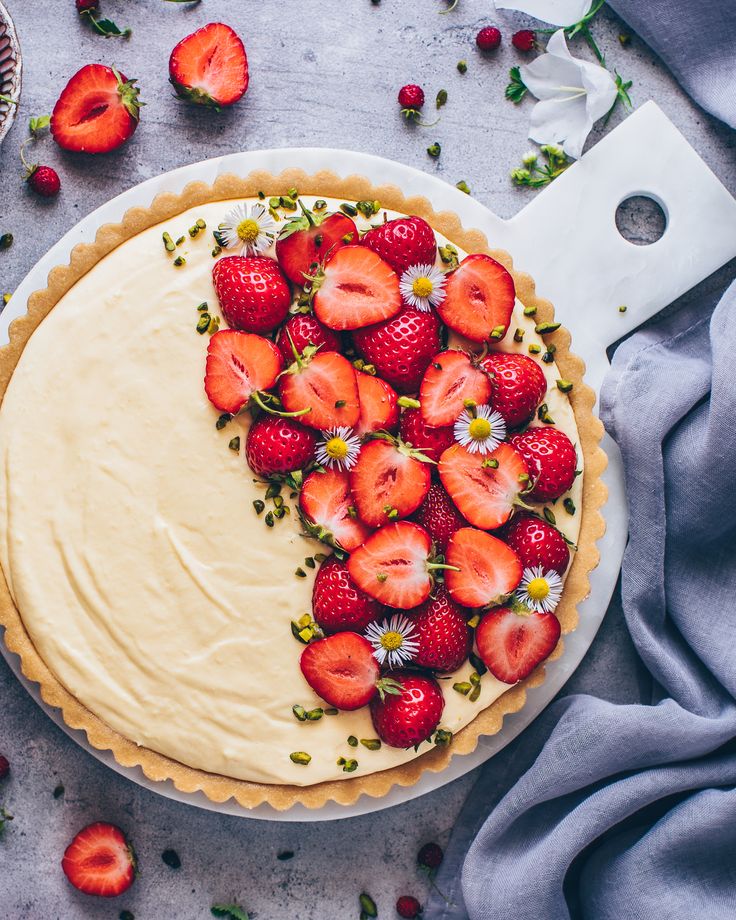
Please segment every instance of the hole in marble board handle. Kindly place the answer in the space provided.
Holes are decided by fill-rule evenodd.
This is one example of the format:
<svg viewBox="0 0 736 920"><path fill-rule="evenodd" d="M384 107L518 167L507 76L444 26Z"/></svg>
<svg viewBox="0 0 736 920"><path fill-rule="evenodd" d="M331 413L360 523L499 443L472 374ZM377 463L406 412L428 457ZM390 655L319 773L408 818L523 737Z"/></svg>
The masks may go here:
<svg viewBox="0 0 736 920"><path fill-rule="evenodd" d="M656 195L645 192L638 192L624 198L617 207L615 214L615 221L618 232L625 240L634 245L641 246L651 245L661 239L666 231L669 219L668 211L663 201Z"/></svg>

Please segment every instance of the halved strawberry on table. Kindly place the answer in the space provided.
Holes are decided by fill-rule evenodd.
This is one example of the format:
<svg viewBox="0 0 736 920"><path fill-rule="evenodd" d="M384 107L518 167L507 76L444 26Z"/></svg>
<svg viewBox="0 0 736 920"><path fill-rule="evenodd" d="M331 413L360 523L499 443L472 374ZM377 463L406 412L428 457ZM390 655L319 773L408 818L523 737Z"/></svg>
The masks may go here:
<svg viewBox="0 0 736 920"><path fill-rule="evenodd" d="M457 670L467 658L472 648L473 634L467 623L465 612L455 603L446 587L441 584L435 586L432 596L416 609L406 612L417 633L412 637L418 642L418 650L413 658L413 663L419 666L447 673Z"/></svg>
<svg viewBox="0 0 736 920"><path fill-rule="evenodd" d="M109 152L117 148L132 136L138 126L140 111L139 91L135 80L128 80L124 75L113 68L100 64L88 64L83 67L70 79L56 103L51 116L50 131L54 139L63 149L76 152L97 153Z"/></svg>
<svg viewBox="0 0 736 920"><path fill-rule="evenodd" d="M254 421L249 428L246 439L245 450L246 459L251 469L257 476L266 477L302 470L313 460L317 441L317 433L292 419L264 414Z"/></svg>
<svg viewBox="0 0 736 920"><path fill-rule="evenodd" d="M379 377L370 375L359 371L357 376L360 404L360 419L354 430L354 434L360 437L373 432L382 431L390 432L396 428L399 422L398 396L394 389L387 383Z"/></svg>
<svg viewBox="0 0 736 920"><path fill-rule="evenodd" d="M466 607L480 607L502 603L519 585L523 571L521 563L516 553L502 540L475 528L463 528L455 533L449 541L446 556L449 567L445 574L445 583L454 601Z"/></svg>
<svg viewBox="0 0 736 920"><path fill-rule="evenodd" d="M443 321L456 332L475 342L499 341L506 334L515 303L515 287L513 277L499 262L484 254L473 254L465 257L458 267L447 276L444 299L437 309Z"/></svg>
<svg viewBox="0 0 736 920"><path fill-rule="evenodd" d="M281 355L272 342L260 336L234 330L220 330L211 336L208 344L204 388L211 403L222 412L236 414L246 405L255 393L269 389L274 386L282 367Z"/></svg>
<svg viewBox="0 0 736 920"><path fill-rule="evenodd" d="M359 588L386 606L406 610L418 606L426 600L432 588L432 570L444 567L431 561L432 541L425 530L412 522L400 521L381 528L375 532L349 556L348 567L351 577Z"/></svg>
<svg viewBox="0 0 736 920"><path fill-rule="evenodd" d="M414 216L408 216L388 221L367 231L362 238L361 243L375 252L390 265L399 276L410 267L417 265L433 265L436 261L437 247L434 231L424 219Z"/></svg>
<svg viewBox="0 0 736 920"><path fill-rule="evenodd" d="M66 849L61 863L64 874L72 885L85 894L109 898L116 897L129 889L135 879L136 869L136 859L133 849L120 828L109 823L97 822L87 826L78 832Z"/></svg>
<svg viewBox="0 0 736 920"><path fill-rule="evenodd" d="M518 609L513 605L499 607L486 613L481 620L476 630L476 641L479 655L493 676L504 683L513 684L528 677L536 667L550 655L559 641L561 630L557 617L552 613Z"/></svg>
<svg viewBox="0 0 736 920"><path fill-rule="evenodd" d="M302 423L324 431L340 426L352 428L358 423L360 412L359 394L355 370L350 362L338 352L316 351L309 346L281 375L279 383L279 394L285 409L289 412L302 412L308 410L300 419Z"/></svg>
<svg viewBox="0 0 736 920"><path fill-rule="evenodd" d="M443 486L439 483L433 482L430 487L424 501L411 518L427 531L435 544L439 552L445 553L450 538L457 530L468 526L468 522L458 510Z"/></svg>
<svg viewBox="0 0 736 920"><path fill-rule="evenodd" d="M438 468L440 478L445 489L461 513L471 524L484 530L491 530L502 526L511 516L514 510L521 503L521 495L529 486L529 477L526 464L519 453L509 444L502 442L493 452L487 455L472 453L460 444L455 444L443 453Z"/></svg>
<svg viewBox="0 0 736 920"><path fill-rule="evenodd" d="M247 56L242 40L233 29L224 23L215 22L208 24L182 39L171 52L169 63L169 78L179 97L193 103L218 108L232 105L244 95L248 87L249 75Z"/></svg>
<svg viewBox="0 0 736 920"><path fill-rule="evenodd" d="M366 706L377 693L377 687L380 677L380 670L373 653L373 647L363 636L346 630L310 643L302 652L300 666L304 677L315 692L330 705L342 710L351 711Z"/></svg>
<svg viewBox="0 0 736 920"><path fill-rule="evenodd" d="M487 374L475 365L467 354L461 350L450 349L434 356L425 373L421 384L419 396L422 417L427 424L433 427L442 427L452 425L465 408L466 401L471 401L477 405L487 404L491 394L491 383Z"/></svg>
<svg viewBox="0 0 736 920"><path fill-rule="evenodd" d="M313 282L313 307L315 315L324 325L336 330L354 330L389 319L401 311L402 303L398 276L388 264L371 250L359 245L348 245L333 252L320 270Z"/></svg>
<svg viewBox="0 0 736 920"><path fill-rule="evenodd" d="M437 427L430 426L424 421L420 409L411 408L406 410L401 414L399 429L401 438L404 442L421 451L430 459L437 462L443 452L455 442L453 426Z"/></svg>
<svg viewBox="0 0 736 920"><path fill-rule="evenodd" d="M330 556L320 567L315 578L312 599L312 610L314 619L327 634L344 631L362 632L366 627L382 618L386 612L381 604L359 589L350 576L346 562L338 560L335 556Z"/></svg>
<svg viewBox="0 0 736 920"><path fill-rule="evenodd" d="M505 352L492 352L480 361L480 366L490 375L493 409L501 414L508 428L515 428L524 424L531 418L544 397L547 387L546 378L540 366L531 358L525 355Z"/></svg>
<svg viewBox="0 0 736 920"><path fill-rule="evenodd" d="M354 331L353 340L356 350L365 361L375 367L378 374L401 394L417 392L426 369L441 346L440 337L441 324L435 312L427 312L407 307L391 319Z"/></svg>
<svg viewBox="0 0 736 920"><path fill-rule="evenodd" d="M285 320L291 305L291 290L276 261L266 257L227 256L218 260L213 267L213 281L223 315L228 324L232 328L255 333L266 333L272 331Z"/></svg>
<svg viewBox="0 0 736 920"><path fill-rule="evenodd" d="M280 329L276 338L276 344L280 351L287 366L294 361L294 350L301 354L308 345L319 346L324 351L339 351L342 345L340 336L332 330L325 327L312 313L298 313L291 316Z"/></svg>
<svg viewBox="0 0 736 920"><path fill-rule="evenodd" d="M351 552L363 543L372 531L368 526L355 516L354 502L348 473L331 469L309 473L303 484L299 501L305 527L313 536L331 545L336 544L347 552Z"/></svg>
<svg viewBox="0 0 736 920"><path fill-rule="evenodd" d="M410 448L397 439L389 437L369 441L364 445L350 474L350 485L359 518L369 526L375 528L411 514L421 505L430 487L431 473L428 463L421 453Z"/></svg>
<svg viewBox="0 0 736 920"><path fill-rule="evenodd" d="M398 748L409 748L420 744L429 739L439 724L444 707L444 697L437 681L430 676L406 670L392 672L391 676L401 687L400 692L373 696L370 705L371 716L375 730L381 740L387 745Z"/></svg>
<svg viewBox="0 0 736 920"><path fill-rule="evenodd" d="M313 275L325 259L339 249L351 243L357 243L359 238L357 228L353 220L342 212L312 211L299 200L302 214L294 217L286 223L280 232L276 242L276 257L286 277L300 287L304 287L307 276Z"/></svg>

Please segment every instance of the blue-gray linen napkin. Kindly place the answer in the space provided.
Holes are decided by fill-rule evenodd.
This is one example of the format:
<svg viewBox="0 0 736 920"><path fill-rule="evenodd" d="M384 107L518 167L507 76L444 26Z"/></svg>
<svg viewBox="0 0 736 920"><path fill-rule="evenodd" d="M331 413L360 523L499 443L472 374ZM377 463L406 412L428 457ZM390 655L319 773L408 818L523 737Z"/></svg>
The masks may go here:
<svg viewBox="0 0 736 920"><path fill-rule="evenodd" d="M581 694L557 700L530 728L485 766L456 823L437 885L445 896L432 895L424 920L694 920L735 920L736 912L736 504L736 281L714 307L712 295L700 298L670 318L637 333L617 349L601 397L601 416L624 456L631 533L622 568L621 594L626 624L651 689L640 704L617 704ZM725 122L736 127L736 0L612 0L611 4L662 57L695 100Z"/></svg>

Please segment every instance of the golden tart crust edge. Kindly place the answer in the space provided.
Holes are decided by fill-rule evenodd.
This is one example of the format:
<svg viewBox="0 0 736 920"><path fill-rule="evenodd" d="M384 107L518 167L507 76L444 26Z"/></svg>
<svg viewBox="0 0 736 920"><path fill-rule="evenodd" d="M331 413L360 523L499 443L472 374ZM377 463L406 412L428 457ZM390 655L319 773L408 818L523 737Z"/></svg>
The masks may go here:
<svg viewBox="0 0 736 920"><path fill-rule="evenodd" d="M318 809L331 800L342 805L353 804L362 794L380 799L394 786L413 786L425 771L442 772L454 755L474 752L480 737L499 732L505 715L519 711L525 705L527 690L542 684L546 678L543 664L524 681L510 688L454 736L449 747L435 747L411 761L384 771L307 786L253 783L192 768L138 745L111 729L63 687L35 649L3 577L0 581L0 622L5 628L5 644L20 657L23 675L40 686L41 696L47 705L59 709L67 726L84 731L92 748L110 751L121 767L140 767L148 779L158 782L170 780L179 791L189 793L200 791L212 802L221 803L231 799L249 809L265 803L280 811L297 804ZM215 201L255 196L262 190L268 198L296 186L301 193L357 200L379 200L384 207L424 218L437 230L467 252L484 252L494 257L513 274L518 298L524 306L536 306L538 321L553 321L553 305L536 296L534 282L528 275L514 271L511 257L506 252L490 249L486 236L476 229L466 230L453 212L435 212L425 197L407 197L395 186L375 186L366 178L353 175L343 178L327 170L310 175L296 168L277 175L257 170L244 177L225 173L211 185L199 181L188 184L180 194L160 193L148 207L129 208L119 223L100 226L93 243L80 243L71 251L69 264L56 267L48 275L48 287L29 296L27 313L11 322L9 344L0 350L0 400L4 394L21 354L33 331L62 297L96 263L129 238L192 207ZM562 327L546 339L556 345L555 359L563 377L574 384L570 396L584 459L582 518L577 551L566 579L563 596L556 612L564 634L572 632L578 623L577 605L589 595L589 573L598 565L599 553L595 544L605 533L605 522L600 510L608 496L601 477L608 460L599 443L605 429L593 412L595 393L583 382L584 362L569 351L571 335ZM563 639L548 660L558 658L563 652Z"/></svg>

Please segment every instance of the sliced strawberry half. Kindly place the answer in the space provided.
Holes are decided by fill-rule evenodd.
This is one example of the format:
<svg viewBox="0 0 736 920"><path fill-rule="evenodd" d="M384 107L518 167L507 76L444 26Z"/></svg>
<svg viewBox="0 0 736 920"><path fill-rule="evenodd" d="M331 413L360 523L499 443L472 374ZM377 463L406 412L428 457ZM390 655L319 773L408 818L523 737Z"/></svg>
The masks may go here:
<svg viewBox="0 0 736 920"><path fill-rule="evenodd" d="M131 137L138 125L141 104L138 98L139 91L134 80L127 80L125 76L111 68L100 64L88 64L83 67L71 78L59 97L51 116L50 131L55 141L64 149L77 152L102 153L114 150Z"/></svg>
<svg viewBox="0 0 736 920"><path fill-rule="evenodd" d="M360 520L375 528L411 514L423 503L431 483L431 474L428 462L417 458L420 454L398 441L381 439L370 441L363 446L354 467L350 473L350 484Z"/></svg>
<svg viewBox="0 0 736 920"><path fill-rule="evenodd" d="M325 265L313 301L313 308L317 317L324 325L337 330L354 330L392 318L400 311L402 304L398 276L389 265L370 249L359 245L349 245L334 252Z"/></svg>
<svg viewBox="0 0 736 920"><path fill-rule="evenodd" d="M475 607L499 604L518 587L522 576L522 565L516 553L503 541L476 528L463 528L455 533L449 540L446 556L447 564L460 570L448 569L445 574L445 583L453 599L462 606Z"/></svg>
<svg viewBox="0 0 736 920"><path fill-rule="evenodd" d="M304 677L315 692L330 705L342 710L355 710L367 705L376 693L380 672L371 644L362 636L353 632L340 632L309 644L301 654L300 665Z"/></svg>
<svg viewBox="0 0 736 920"><path fill-rule="evenodd" d="M349 573L360 589L387 606L408 610L424 602L430 594L432 582L431 573L432 565L429 560L431 549L431 539L424 529L410 522L402 521L386 526L375 532L350 555L348 562Z"/></svg>
<svg viewBox="0 0 736 920"><path fill-rule="evenodd" d="M360 404L360 418L354 433L359 436L378 431L392 431L398 425L399 417L398 397L396 392L390 385L380 378L359 372L357 376Z"/></svg>
<svg viewBox="0 0 736 920"><path fill-rule="evenodd" d="M249 81L248 62L243 42L234 30L226 24L216 22L208 24L181 40L174 48L170 55L169 66L170 81L180 97L192 102L217 108L234 104L246 93Z"/></svg>
<svg viewBox="0 0 736 920"><path fill-rule="evenodd" d="M512 275L498 262L485 254L473 254L466 257L455 271L448 276L444 299L437 309L443 321L453 330L475 342L493 341L502 338L508 327L515 302L515 287Z"/></svg>
<svg viewBox="0 0 736 920"><path fill-rule="evenodd" d="M272 342L258 335L232 330L221 330L211 336L208 346L204 384L206 394L214 406L222 412L236 414L246 405L254 392L273 387L282 367L281 354Z"/></svg>
<svg viewBox="0 0 736 920"><path fill-rule="evenodd" d="M420 389L421 415L428 426L439 427L452 425L464 409L466 400L472 400L478 405L483 405L489 402L491 391L491 383L487 374L473 364L467 353L457 350L448 350L434 356L425 373Z"/></svg>
<svg viewBox="0 0 736 920"><path fill-rule="evenodd" d="M560 638L560 624L554 613L538 612L518 612L510 607L500 607L485 613L476 630L476 640L479 655L492 674L505 683L512 684L524 679L543 661L551 654Z"/></svg>
<svg viewBox="0 0 736 920"><path fill-rule="evenodd" d="M350 487L349 473L328 469L323 472L313 472L304 480L299 501L306 528L317 538L332 545L336 544L348 552L352 551L364 542L371 532L370 528L355 516L354 502Z"/></svg>
<svg viewBox="0 0 736 920"><path fill-rule="evenodd" d="M279 394L285 409L290 412L310 410L299 418L302 423L321 430L327 430L340 426L354 427L359 420L360 410L358 387L355 370L350 362L338 352L319 352L315 354L309 347L280 377Z"/></svg>
<svg viewBox="0 0 736 920"><path fill-rule="evenodd" d="M115 897L126 891L134 882L136 864L135 855L122 830L113 824L97 822L85 827L77 834L66 849L62 861L62 868L69 882L76 888L86 894L109 898Z"/></svg>
<svg viewBox="0 0 736 920"><path fill-rule="evenodd" d="M466 519L473 525L485 530L491 530L502 526L510 517L514 509L520 502L520 495L530 484L526 465L520 454L505 442L488 455L473 453L459 444L455 444L443 453L438 468L441 481L455 504Z"/></svg>
<svg viewBox="0 0 736 920"><path fill-rule="evenodd" d="M276 257L285 275L295 284L304 287L306 276L314 274L318 266L331 254L350 243L357 243L359 238L356 226L351 218L342 213L314 212L306 208L300 200L302 214L289 221L280 232L276 244Z"/></svg>

